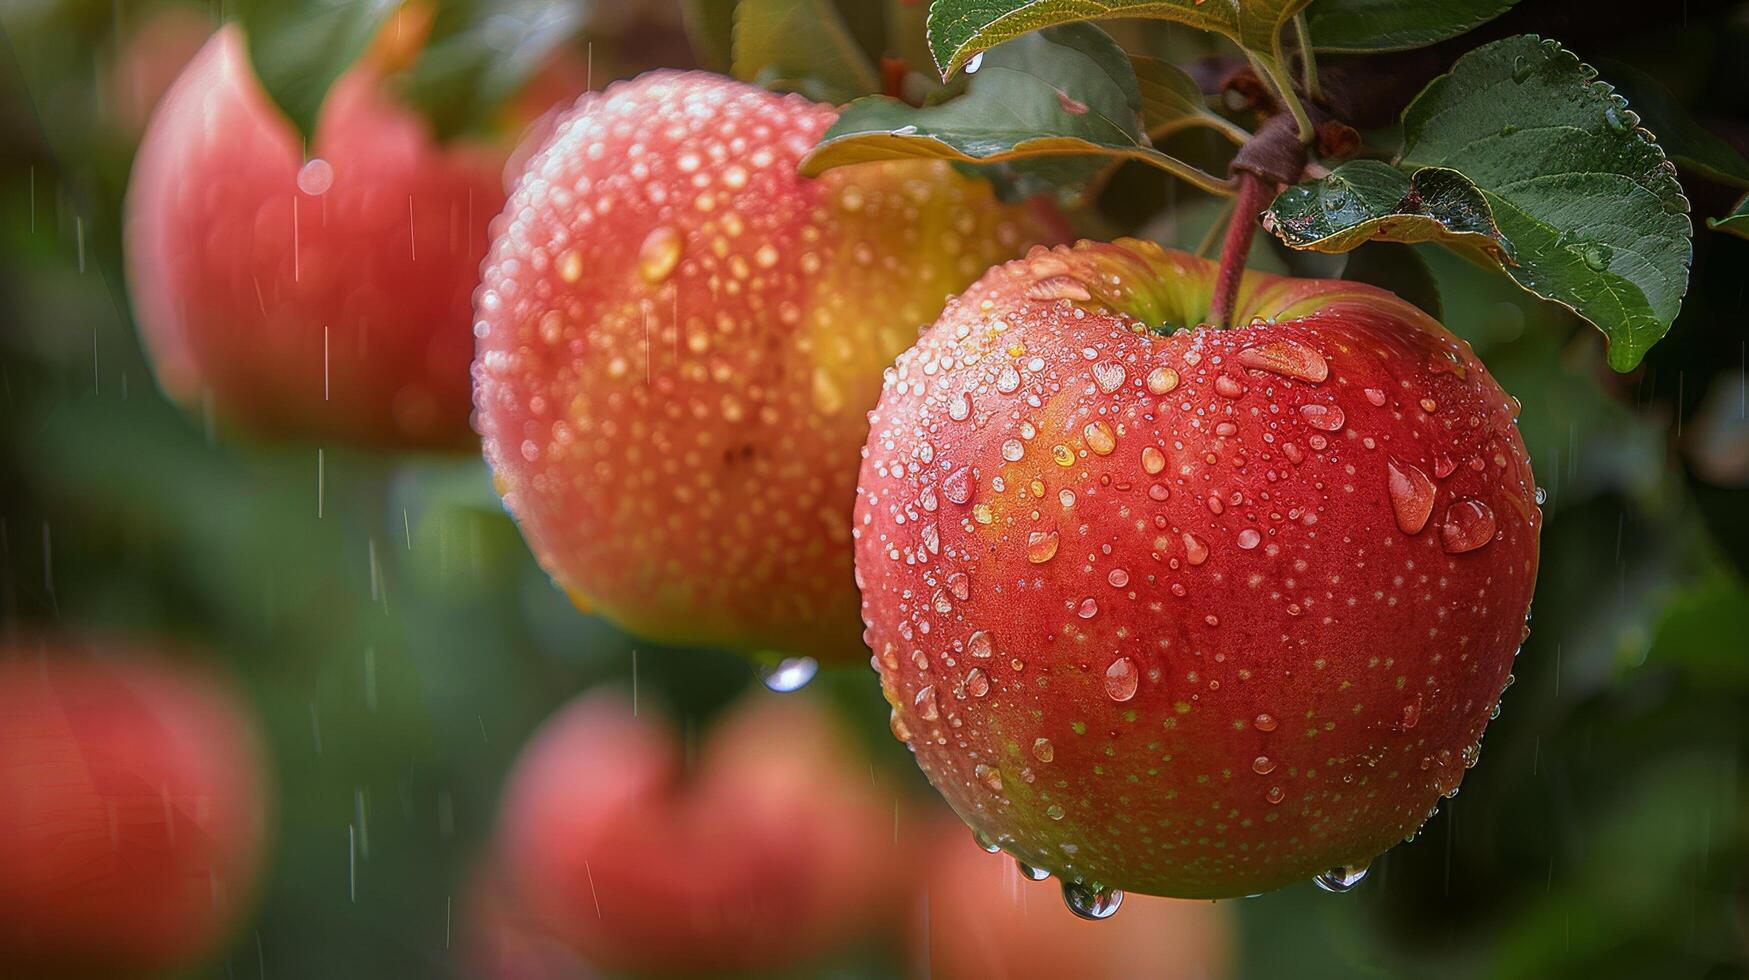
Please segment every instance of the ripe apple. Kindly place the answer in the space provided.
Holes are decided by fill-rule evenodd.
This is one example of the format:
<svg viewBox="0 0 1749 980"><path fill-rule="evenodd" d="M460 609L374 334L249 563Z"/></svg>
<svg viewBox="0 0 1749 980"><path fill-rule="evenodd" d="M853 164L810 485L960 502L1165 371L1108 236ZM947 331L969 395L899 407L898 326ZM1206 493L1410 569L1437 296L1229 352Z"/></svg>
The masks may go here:
<svg viewBox="0 0 1749 980"><path fill-rule="evenodd" d="M254 76L240 30L233 24L216 33L173 85L153 115L135 161L127 199L126 253L129 282L141 328L162 387L178 400L204 405L262 435L330 439L397 447L460 447L469 441L470 296L486 246L486 226L502 205L505 148L465 143L439 146L422 120L391 98L371 57L339 79L327 95L309 153Z"/></svg>
<svg viewBox="0 0 1749 980"><path fill-rule="evenodd" d="M0 971L9 976L135 976L194 966L221 944L252 900L263 858L266 820L262 754L255 727L235 693L212 677L172 665L87 659L59 652L45 656L15 648L0 655Z"/></svg>
<svg viewBox="0 0 1749 980"><path fill-rule="evenodd" d="M485 980L591 980L599 974L584 962L578 953L529 919L501 872L489 865L475 872L461 905L462 925L459 941L463 966L460 975Z"/></svg>
<svg viewBox="0 0 1749 980"><path fill-rule="evenodd" d="M1234 930L1228 908L1214 904L1134 895L1124 901L1123 915L1104 923L1089 922L1071 913L1060 901L1029 886L1031 877L1012 860L983 853L957 819L944 818L929 847L924 884L911 920L909 945L914 975L946 980L1053 978L1074 977L1084 980L1126 980L1137 976L1167 980L1217 980L1232 973Z"/></svg>
<svg viewBox="0 0 1749 980"><path fill-rule="evenodd" d="M660 641L847 661L860 655L849 533L857 453L884 369L955 292L989 266L1052 234L1052 214L996 203L988 186L935 161L882 162L835 170L814 181L797 175L796 165L835 117L834 109L707 74L656 71L582 99L530 161L504 209L477 294L476 424L505 500L542 565L580 602L635 632Z"/></svg>
<svg viewBox="0 0 1749 980"><path fill-rule="evenodd" d="M534 923L571 944L595 967L614 972L659 973L766 970L812 958L895 920L902 902L898 856L892 841L893 803L872 790L867 759L850 749L823 709L802 696L780 697L762 692L710 734L696 766L687 773L673 732L610 695L585 695L550 721L525 749L507 783L498 830L498 854L516 900Z"/></svg>
<svg viewBox="0 0 1749 980"><path fill-rule="evenodd" d="M1372 857L1416 830L1473 763L1523 637L1536 569L1540 517L1529 460L1513 422L1517 407L1463 343L1409 304L1367 285L1247 275L1230 330L1204 327L1216 266L1184 254L1130 240L1042 250L993 270L958 299L888 373L865 453L856 512L856 562L867 632L898 734L945 799L979 833L1028 863L1063 877L1083 908L1110 888L1197 899L1247 895L1324 873L1331 887L1346 887Z"/></svg>

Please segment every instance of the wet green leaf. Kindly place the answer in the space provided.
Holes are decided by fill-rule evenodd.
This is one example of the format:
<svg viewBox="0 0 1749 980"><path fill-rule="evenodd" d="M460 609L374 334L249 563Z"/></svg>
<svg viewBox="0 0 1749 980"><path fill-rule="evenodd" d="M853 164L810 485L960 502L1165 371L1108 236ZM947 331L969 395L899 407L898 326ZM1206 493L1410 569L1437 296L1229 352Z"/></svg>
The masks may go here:
<svg viewBox="0 0 1749 980"><path fill-rule="evenodd" d="M1150 139L1158 140L1191 126L1206 125L1224 129L1232 128L1225 120L1209 109L1206 98L1196 83L1184 70L1169 62L1149 57L1136 55L1131 57L1141 101L1142 128Z"/></svg>
<svg viewBox="0 0 1749 980"><path fill-rule="evenodd" d="M1489 21L1511 8L1518 0L1421 0L1411 3L1400 0L1316 0L1305 10L1309 30L1315 50L1333 52L1373 52L1403 50L1426 46L1460 35Z"/></svg>
<svg viewBox="0 0 1749 980"><path fill-rule="evenodd" d="M840 103L881 89L878 74L837 11L829 0L739 0L734 9L732 74L739 79L777 89L796 91L822 101Z"/></svg>
<svg viewBox="0 0 1749 980"><path fill-rule="evenodd" d="M331 84L358 60L383 24L399 6L398 0L240 0L234 10L243 26L253 67L270 97L282 109L306 139L313 134L318 114Z"/></svg>
<svg viewBox="0 0 1749 980"><path fill-rule="evenodd" d="M1411 191L1438 167L1444 200L1463 200L1468 184L1485 202L1502 247L1488 251L1521 288L1574 310L1609 337L1609 363L1619 371L1630 370L1671 326L1687 287L1692 232L1687 203L1671 165L1636 116L1595 72L1553 41L1522 35L1485 46L1462 57L1448 74L1433 81L1404 112L1401 164ZM1337 170L1341 186L1302 185L1283 193L1271 210L1271 224L1287 242L1304 247L1344 249L1371 237L1467 244L1474 238L1449 235L1450 223L1402 213L1426 211L1424 197L1411 208L1392 192L1403 187L1381 166L1369 163L1358 176L1351 163ZM1448 209L1440 215L1474 218L1474 212Z"/></svg>
<svg viewBox="0 0 1749 980"><path fill-rule="evenodd" d="M1744 237L1749 239L1749 196L1745 196L1737 202L1731 213L1722 218L1708 220L1708 226L1713 229Z"/></svg>
<svg viewBox="0 0 1749 980"><path fill-rule="evenodd" d="M1285 189L1265 214L1265 226L1292 247L1342 253L1370 240L1410 243L1434 241L1482 252L1509 262L1512 247L1502 238L1485 196L1466 177L1451 169L1429 167L1407 174L1381 161L1359 160L1344 164L1322 179Z"/></svg>
<svg viewBox="0 0 1749 980"><path fill-rule="evenodd" d="M1267 53L1277 51L1282 26L1310 0L1079 0L933 0L929 17L930 44L935 60L945 79L967 64L976 54L1040 28L1082 21L1122 18L1151 18L1168 20L1223 34L1248 50Z"/></svg>
<svg viewBox="0 0 1749 980"><path fill-rule="evenodd" d="M1749 161L1736 148L1700 125L1666 88L1650 76L1623 63L1605 62L1609 78L1628 101L1629 107L1640 117L1642 126L1652 133L1669 158L1684 169L1731 186L1749 188Z"/></svg>
<svg viewBox="0 0 1749 980"><path fill-rule="evenodd" d="M732 43L734 15L736 0L682 0L681 5L683 23L689 42L700 65L709 70L728 74L732 64Z"/></svg>
<svg viewBox="0 0 1749 980"><path fill-rule="evenodd" d="M861 99L848 106L801 166L803 174L814 175L836 166L879 159L936 158L971 163L990 163L1031 158L1070 158L1072 173L1057 173L1059 179L1092 173L1113 158L1135 158L1159 164L1170 159L1152 147L1141 128L1141 99L1132 62L1108 36L1092 25L1071 24L1023 36L992 51L970 80L965 94L937 105L917 108L884 96Z"/></svg>
<svg viewBox="0 0 1749 980"><path fill-rule="evenodd" d="M582 25L583 10L574 3L552 0L494 0L482 3L442 6L432 24L429 42L410 71L404 87L411 101L420 107L440 137L449 137L487 124L506 101L515 95L555 50L575 35Z"/></svg>

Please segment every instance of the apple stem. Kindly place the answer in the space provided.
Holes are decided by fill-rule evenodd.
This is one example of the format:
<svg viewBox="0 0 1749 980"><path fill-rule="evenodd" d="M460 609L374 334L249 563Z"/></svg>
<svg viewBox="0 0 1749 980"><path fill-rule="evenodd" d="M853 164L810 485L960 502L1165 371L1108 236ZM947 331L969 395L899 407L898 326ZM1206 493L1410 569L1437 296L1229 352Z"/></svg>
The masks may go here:
<svg viewBox="0 0 1749 980"><path fill-rule="evenodd" d="M1231 326L1230 319L1236 300L1257 223L1272 189L1269 183L1256 174L1245 169L1236 173L1238 193L1223 245L1216 284L1210 311L1210 320L1216 327L1224 329Z"/></svg>

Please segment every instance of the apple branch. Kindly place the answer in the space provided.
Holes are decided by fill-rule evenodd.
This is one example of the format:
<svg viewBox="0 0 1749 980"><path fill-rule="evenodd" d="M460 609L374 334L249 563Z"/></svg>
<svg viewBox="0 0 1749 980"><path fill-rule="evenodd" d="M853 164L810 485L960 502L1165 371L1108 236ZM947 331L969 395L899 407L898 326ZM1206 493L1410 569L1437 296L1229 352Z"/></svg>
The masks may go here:
<svg viewBox="0 0 1749 980"><path fill-rule="evenodd" d="M1273 186L1255 173L1240 169L1236 174L1238 192L1223 244L1218 274L1210 311L1210 320L1218 328L1228 328L1254 234L1261 212L1273 197Z"/></svg>

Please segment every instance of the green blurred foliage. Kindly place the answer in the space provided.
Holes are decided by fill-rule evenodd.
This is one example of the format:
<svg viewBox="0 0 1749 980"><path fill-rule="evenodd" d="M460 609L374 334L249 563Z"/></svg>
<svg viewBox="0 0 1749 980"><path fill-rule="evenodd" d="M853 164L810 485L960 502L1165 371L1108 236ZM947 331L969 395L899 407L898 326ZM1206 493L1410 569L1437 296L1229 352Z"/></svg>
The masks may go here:
<svg viewBox="0 0 1749 980"><path fill-rule="evenodd" d="M241 674L267 729L280 787L277 848L260 909L210 976L328 977L447 976L457 969L458 908L491 830L497 792L520 745L556 706L592 685L616 685L674 713L691 735L755 679L746 663L724 652L657 649L577 611L534 565L476 458L386 458L326 445L261 446L163 401L135 338L120 273L119 216L134 131L124 123L111 69L127 40L169 2L23 0L0 8L0 615L7 626L183 639ZM1523 403L1521 425L1547 496L1542 568L1531 633L1479 765L1414 842L1388 852L1356 893L1332 897L1305 886L1237 903L1243 977L1724 977L1749 975L1749 797L1749 431L1742 394L1749 329L1749 240L1697 231L1694 285L1674 330L1634 374L1611 375L1593 330L1438 249L1416 248L1437 281L1446 319ZM1749 146L1749 5L1688 3L1686 18L1648 5L1527 0L1488 31L1548 33L1589 58L1616 58L1659 80L1725 139ZM1143 234L1194 250L1219 207L1153 172L1126 166L1106 184L1088 231ZM597 81L686 59L679 10L598 4L582 35ZM873 675L850 669L815 681L862 733L894 798L933 800L888 727ZM1181 60L1214 50L1189 31L1120 27L1126 45ZM901 961L893 949L870 948L818 968L836 976L889 976ZM1341 276L1342 259L1312 266L1259 237L1258 266ZM1174 151L1218 171L1231 148L1206 133L1187 133ZM1698 215L1722 213L1734 197L1683 174Z"/></svg>

